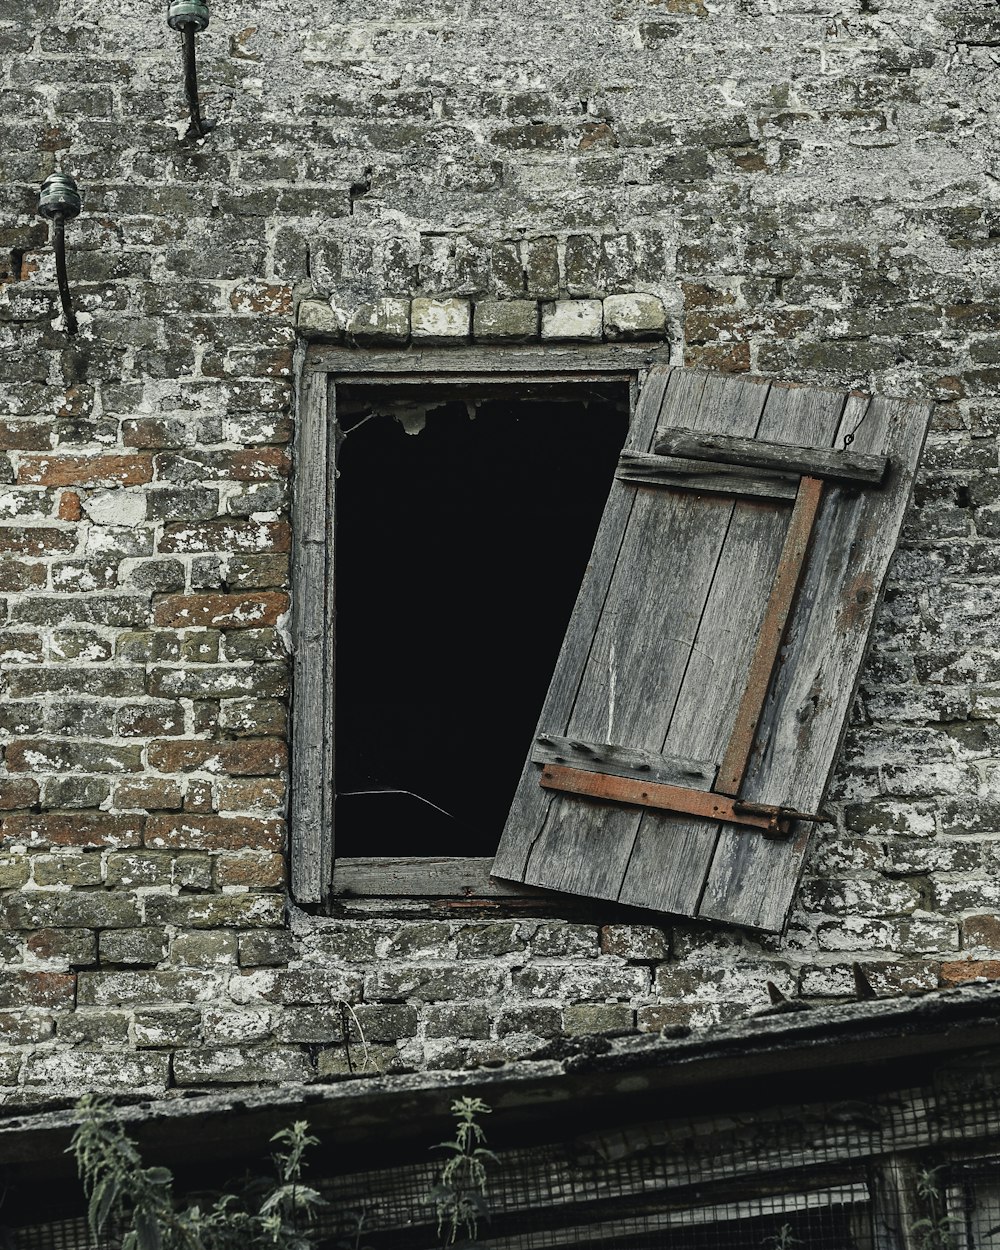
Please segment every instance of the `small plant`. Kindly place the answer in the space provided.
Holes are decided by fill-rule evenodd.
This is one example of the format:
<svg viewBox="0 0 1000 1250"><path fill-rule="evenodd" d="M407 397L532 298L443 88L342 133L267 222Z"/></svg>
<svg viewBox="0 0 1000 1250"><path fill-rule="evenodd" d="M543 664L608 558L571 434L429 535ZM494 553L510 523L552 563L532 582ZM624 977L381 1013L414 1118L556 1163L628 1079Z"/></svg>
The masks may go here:
<svg viewBox="0 0 1000 1250"><path fill-rule="evenodd" d="M110 1116L108 1104L89 1095L78 1103L80 1122L68 1150L74 1154L88 1203L88 1226L95 1243L114 1233L123 1250L312 1250L316 1242L311 1232L316 1210L324 1201L316 1190L301 1183L304 1153L319 1140L309 1134L307 1122L301 1120L271 1137L280 1148L273 1155L277 1182L249 1185L239 1194L225 1192L204 1209L196 1202L182 1207L174 1195L172 1173L163 1167L144 1167L136 1145Z"/></svg>
<svg viewBox="0 0 1000 1250"><path fill-rule="evenodd" d="M922 1170L917 1174L916 1188L918 1197L925 1205L928 1212L927 1216L910 1223L909 1232L918 1250L955 1250L957 1243L952 1227L958 1218L945 1213L938 1169Z"/></svg>
<svg viewBox="0 0 1000 1250"><path fill-rule="evenodd" d="M786 1222L782 1224L777 1233L763 1238L762 1245L772 1250L792 1250L792 1247L802 1244L801 1240L793 1234L792 1225Z"/></svg>
<svg viewBox="0 0 1000 1250"><path fill-rule="evenodd" d="M477 1238L480 1219L489 1219L489 1208L486 1196L487 1162L496 1162L496 1155L485 1147L486 1134L476 1118L490 1113L490 1107L478 1098L464 1097L452 1103L451 1109L456 1118L455 1136L452 1140L439 1143L435 1148L449 1151L451 1156L443 1165L438 1183L428 1194L428 1200L435 1204L438 1222L437 1231L446 1246L454 1245L461 1229L469 1240Z"/></svg>

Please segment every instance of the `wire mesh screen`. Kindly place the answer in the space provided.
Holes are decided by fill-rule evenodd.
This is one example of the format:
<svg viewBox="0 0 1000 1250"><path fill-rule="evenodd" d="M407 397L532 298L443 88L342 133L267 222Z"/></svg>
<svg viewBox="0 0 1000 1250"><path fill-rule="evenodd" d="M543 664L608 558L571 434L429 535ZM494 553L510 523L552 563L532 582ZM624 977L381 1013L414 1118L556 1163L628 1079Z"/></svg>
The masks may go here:
<svg viewBox="0 0 1000 1250"><path fill-rule="evenodd" d="M474 1240L484 1250L543 1250L547 1247L635 1250L1000 1250L1000 1092L980 1066L946 1072L934 1086L887 1093L870 1099L775 1107L739 1113L631 1124L540 1145L524 1142L488 1161L483 1213ZM348 1250L433 1250L449 1240L449 1228L440 1231L433 1192L440 1181L443 1154L431 1149L404 1165L311 1178L326 1200L315 1231L323 1245ZM85 1250L90 1244L83 1219L18 1228L13 1235L13 1250ZM472 1240L460 1229L455 1246Z"/></svg>

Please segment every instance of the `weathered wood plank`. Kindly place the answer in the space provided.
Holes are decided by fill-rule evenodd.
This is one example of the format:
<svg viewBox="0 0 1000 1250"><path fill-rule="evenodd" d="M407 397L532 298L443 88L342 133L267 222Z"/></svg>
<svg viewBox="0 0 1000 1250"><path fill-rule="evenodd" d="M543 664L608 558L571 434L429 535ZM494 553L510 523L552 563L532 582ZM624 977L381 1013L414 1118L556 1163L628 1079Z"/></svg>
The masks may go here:
<svg viewBox="0 0 1000 1250"><path fill-rule="evenodd" d="M490 875L491 857L414 857L339 857L335 863L333 881L334 896L477 898L517 897L535 893L530 887L494 880Z"/></svg>
<svg viewBox="0 0 1000 1250"><path fill-rule="evenodd" d="M423 384L433 384L436 377L480 375L480 380L489 380L505 373L529 373L551 375L578 373L589 379L598 371L629 373L652 366L667 367L669 360L669 349L656 344L609 344L587 347L546 343L520 346L498 346L472 345L457 351L453 348L411 348L405 351L349 348L319 344L310 344L305 367L307 371L322 371L336 376L413 375L421 377Z"/></svg>
<svg viewBox="0 0 1000 1250"><path fill-rule="evenodd" d="M639 484L701 492L711 492L778 500L795 500L799 479L791 475L766 474L737 466L732 467L677 457L623 453L615 476L620 480L634 482Z"/></svg>
<svg viewBox="0 0 1000 1250"><path fill-rule="evenodd" d="M785 629L804 570L813 529L823 493L823 479L806 476L800 479L800 484L759 634L756 648L734 726L719 771L716 788L722 793L732 795L738 794Z"/></svg>
<svg viewBox="0 0 1000 1250"><path fill-rule="evenodd" d="M786 634L783 663L774 675L741 793L748 800L818 811L834 766L858 680L871 629L909 499L932 405L875 397L857 431L854 445L873 453L891 452L890 474L880 491L829 487L815 526L812 553ZM733 830L724 830L717 847L700 912L704 916L770 930L780 930L798 882L808 840L806 831L781 845ZM836 436L838 441L858 424L860 402L852 398Z"/></svg>
<svg viewBox="0 0 1000 1250"><path fill-rule="evenodd" d="M876 487L883 481L888 470L888 457L884 455L868 455L852 451L817 448L807 444L791 446L775 442L722 435L706 434L683 428L661 428L658 432L654 450L658 453L751 467L780 472L800 474L848 483L861 483Z"/></svg>
<svg viewBox="0 0 1000 1250"><path fill-rule="evenodd" d="M693 738L698 745L686 748L719 758L731 736L740 700L732 694L746 686L771 585L776 574L790 519L787 512L766 511L744 499L736 505L725 558L721 560L693 653L689 676L670 734L674 741ZM772 386L756 430L757 436L773 443L803 445L818 437L828 445L844 408L844 392L824 391L778 383ZM658 897L666 910L683 910L683 914L697 914L720 836L739 827L692 820L683 826L685 868L667 878L669 889ZM621 901L630 901L658 852L651 843L651 827L661 819L647 816L641 828L627 889L622 890ZM716 656L716 663L710 671L703 662L704 656ZM770 842L755 831L745 835ZM734 603L742 606L738 614L733 611Z"/></svg>
<svg viewBox="0 0 1000 1250"><path fill-rule="evenodd" d="M532 751L533 762L541 764L565 764L579 769L641 779L704 790L711 789L717 766L711 761L699 761L673 757L616 744L596 743L584 743L559 736L545 735L537 740Z"/></svg>
<svg viewBox="0 0 1000 1250"><path fill-rule="evenodd" d="M613 481L591 555L536 728L535 738L548 733L565 736L574 700L608 592L619 551L637 493L637 487ZM530 748L494 861L494 876L524 881L533 846L543 830L551 800L538 784L538 766L530 759ZM639 395L626 445L629 450L647 451L660 415L663 398L675 373L666 367L652 368ZM699 392L704 386L703 376L695 382ZM590 735L600 740L603 734Z"/></svg>
<svg viewBox="0 0 1000 1250"><path fill-rule="evenodd" d="M738 707L738 692L744 688L789 522L789 511L741 499L735 506L723 554L716 569L663 749L667 755L679 749L708 758L720 758L731 734ZM686 915L696 914L720 831L718 822L695 818L672 818L648 811L641 822L633 856L619 896L620 901ZM752 404L758 388L747 388L740 379L727 379L728 387L719 389L720 405L712 418L716 429L725 423L776 440L804 441L809 429L804 397L815 393L780 384L771 385L764 402L739 415L740 425L733 425L735 403ZM818 402L826 406L831 430L843 405L843 393L821 392ZM673 866L668 874L656 869L667 859Z"/></svg>
<svg viewBox="0 0 1000 1250"><path fill-rule="evenodd" d="M542 770L541 785L548 789L563 791L590 798L664 810L673 813L685 813L714 820L737 822L763 830L770 830L771 824L769 817L736 813L736 800L710 792L656 782L646 779L588 771L559 764L546 764Z"/></svg>
<svg viewBox="0 0 1000 1250"><path fill-rule="evenodd" d="M303 378L294 451L296 468L293 501L293 530L295 537L292 555L293 613L292 617L293 653L292 740L290 787L290 866L293 897L300 903L322 902L329 886L331 857L329 812L332 808L332 704L329 700L329 685L332 662L328 604L330 595L328 542L332 542L328 493L329 382L324 374L308 374Z"/></svg>
<svg viewBox="0 0 1000 1250"><path fill-rule="evenodd" d="M634 492L634 504L620 548L612 556L614 571L594 627L584 642L586 662L566 724L543 726L543 731L586 741L617 741L645 750L659 751L701 610L698 586L705 586L716 561L734 503L723 497L645 491L616 482L617 489ZM547 888L611 899L616 898L626 870L641 812L556 796L548 809L548 816L533 849L525 880ZM663 400L663 414L693 414L697 421L705 392L718 384L711 378L674 370ZM703 573L693 594L677 594L677 586L689 584L692 567ZM659 864L658 872L672 871L673 865Z"/></svg>

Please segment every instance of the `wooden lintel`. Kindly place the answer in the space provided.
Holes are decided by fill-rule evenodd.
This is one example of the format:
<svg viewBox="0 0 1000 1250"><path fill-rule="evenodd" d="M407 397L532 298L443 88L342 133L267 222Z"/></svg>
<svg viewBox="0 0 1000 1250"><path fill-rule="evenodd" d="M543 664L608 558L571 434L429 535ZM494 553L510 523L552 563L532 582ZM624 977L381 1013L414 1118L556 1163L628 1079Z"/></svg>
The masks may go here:
<svg viewBox="0 0 1000 1250"><path fill-rule="evenodd" d="M717 778L717 788L724 794L737 795L745 774L776 661L805 566L811 537L825 485L820 478L806 476L802 478L784 542L742 699Z"/></svg>
<svg viewBox="0 0 1000 1250"><path fill-rule="evenodd" d="M678 489L704 493L726 494L783 501L795 499L799 477L794 474L768 474L742 466L721 464L689 458L628 452L622 452L616 474L617 479L642 485Z"/></svg>
<svg viewBox="0 0 1000 1250"><path fill-rule="evenodd" d="M571 767L552 764L544 766L539 782L545 788L563 791L587 797L653 808L763 829L769 833L787 833L787 821L777 820L775 816L741 812L737 800L716 793L587 771Z"/></svg>
<svg viewBox="0 0 1000 1250"><path fill-rule="evenodd" d="M788 445L753 439L703 433L676 427L660 427L653 449L659 454L795 474L869 487L880 486L890 466L888 456L857 453L841 450Z"/></svg>

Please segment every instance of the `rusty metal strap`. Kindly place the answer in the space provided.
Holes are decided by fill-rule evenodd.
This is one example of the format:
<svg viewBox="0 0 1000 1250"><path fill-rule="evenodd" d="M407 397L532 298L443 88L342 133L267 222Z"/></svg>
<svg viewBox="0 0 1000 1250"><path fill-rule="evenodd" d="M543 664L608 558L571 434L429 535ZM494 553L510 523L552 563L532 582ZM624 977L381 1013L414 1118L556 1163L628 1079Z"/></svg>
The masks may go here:
<svg viewBox="0 0 1000 1250"><path fill-rule="evenodd" d="M566 766L548 764L541 771L540 783L543 787L587 797L631 804L758 828L770 836L787 837L795 821L802 820L816 822L823 820L823 816L753 803L744 803L725 795L636 779L593 772Z"/></svg>

